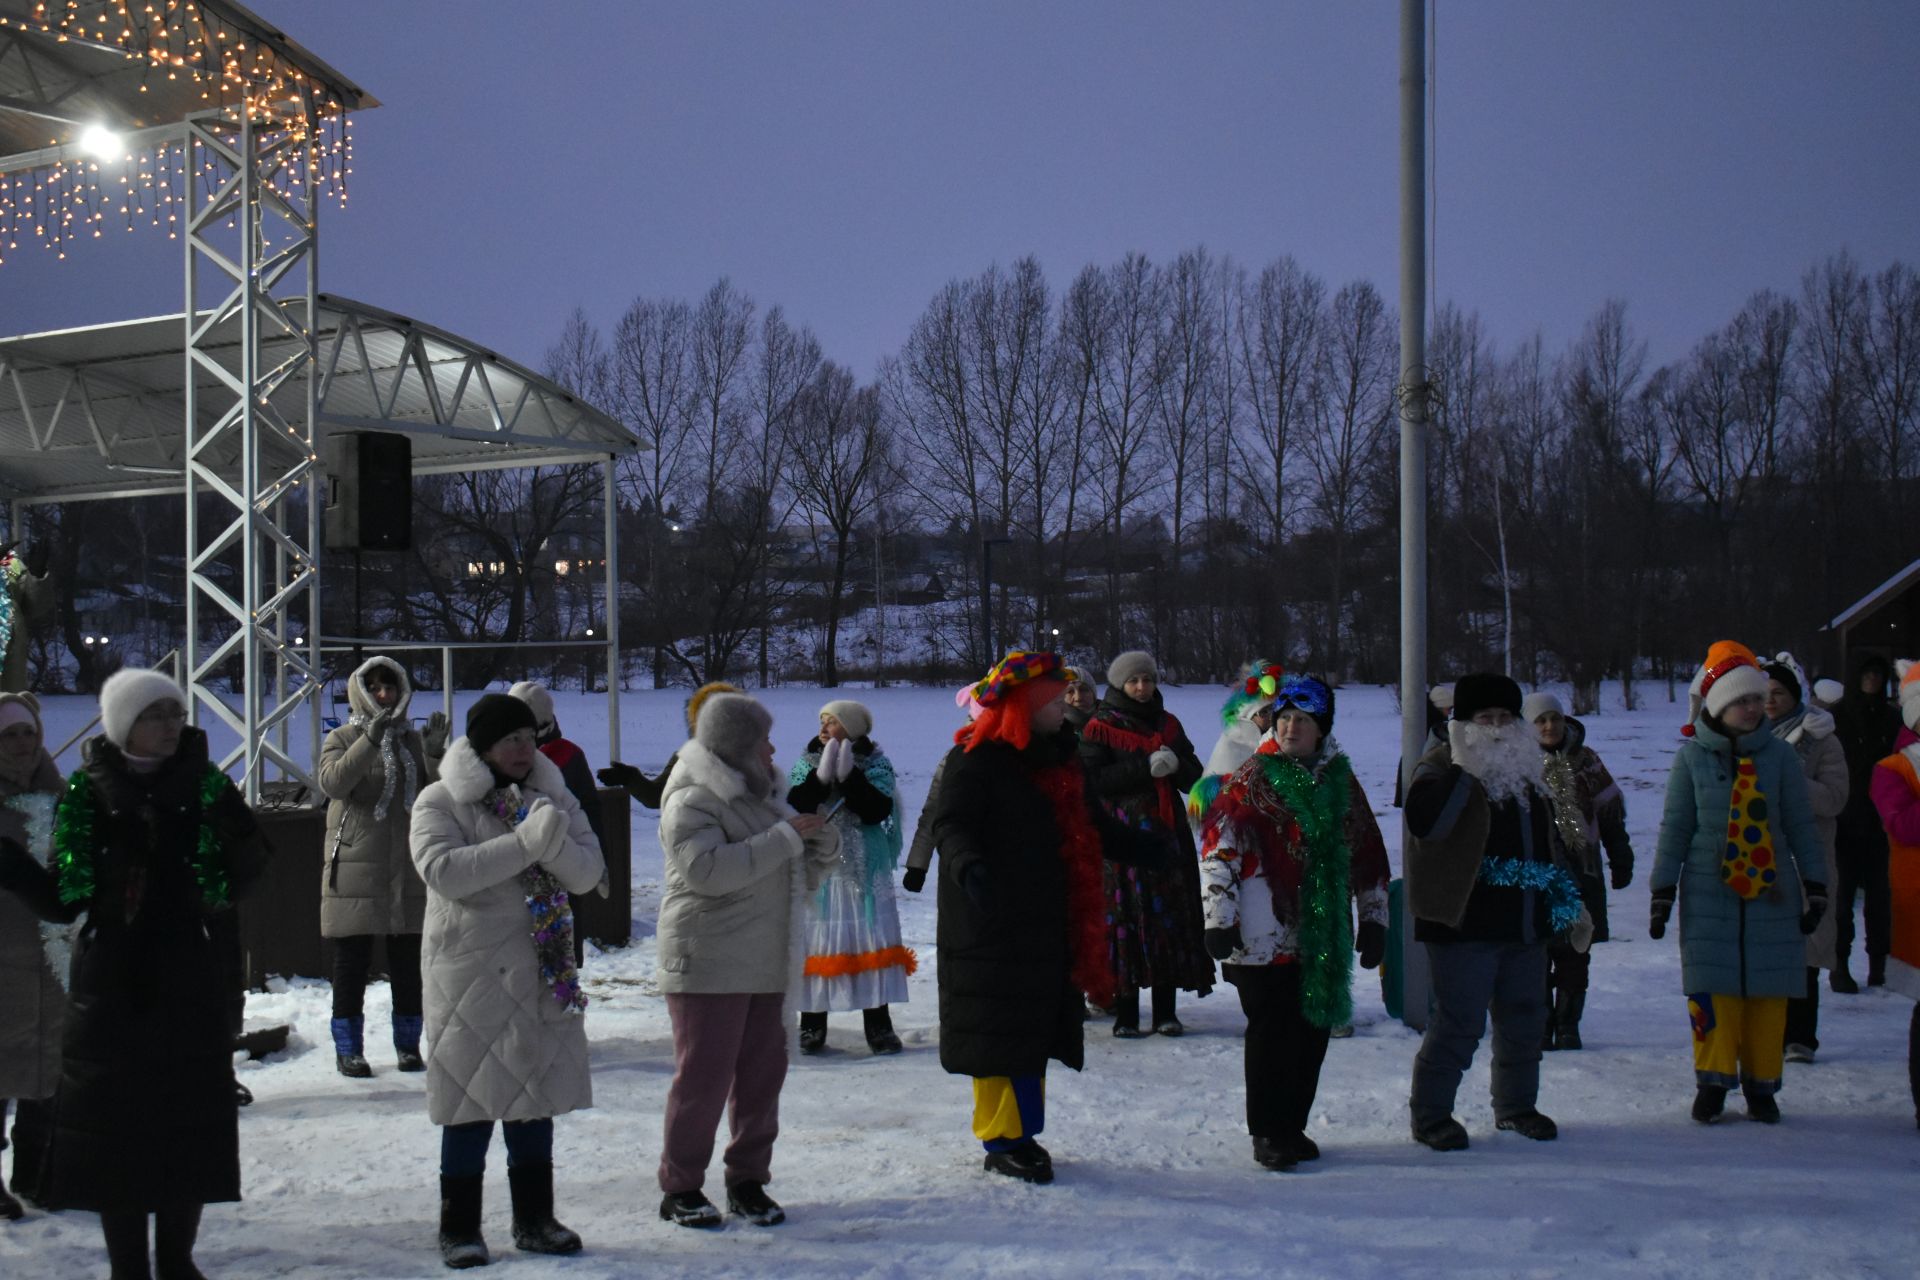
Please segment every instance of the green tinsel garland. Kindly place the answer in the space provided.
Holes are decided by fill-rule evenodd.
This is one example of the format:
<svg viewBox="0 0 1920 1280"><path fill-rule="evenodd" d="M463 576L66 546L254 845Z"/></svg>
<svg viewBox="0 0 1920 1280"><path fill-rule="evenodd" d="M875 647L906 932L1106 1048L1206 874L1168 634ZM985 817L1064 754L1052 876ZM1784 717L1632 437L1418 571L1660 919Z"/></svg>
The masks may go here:
<svg viewBox="0 0 1920 1280"><path fill-rule="evenodd" d="M1285 804L1299 826L1306 845L1297 932L1302 1014L1313 1025L1330 1029L1348 1024L1352 1018L1351 979L1352 923L1350 901L1350 848L1343 828L1351 791L1351 766L1344 754L1334 755L1317 777L1305 765L1276 754L1261 756L1265 778Z"/></svg>
<svg viewBox="0 0 1920 1280"><path fill-rule="evenodd" d="M53 859L61 900L65 905L90 901L96 893L94 824L95 812L94 791L85 769L72 773L55 814ZM199 780L198 793L200 804L199 825L193 859L193 872L205 906L220 907L230 900L230 885L218 834L208 816L231 782L221 770L208 764Z"/></svg>

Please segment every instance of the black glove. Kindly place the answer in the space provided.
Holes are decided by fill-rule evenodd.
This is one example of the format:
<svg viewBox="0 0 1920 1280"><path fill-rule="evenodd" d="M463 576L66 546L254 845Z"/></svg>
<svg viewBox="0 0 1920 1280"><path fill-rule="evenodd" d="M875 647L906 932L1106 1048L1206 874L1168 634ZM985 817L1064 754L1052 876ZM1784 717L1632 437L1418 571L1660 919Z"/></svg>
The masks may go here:
<svg viewBox="0 0 1920 1280"><path fill-rule="evenodd" d="M1633 868L1631 862L1622 859L1611 861L1610 866L1610 883L1613 890L1623 890L1631 885L1633 878Z"/></svg>
<svg viewBox="0 0 1920 1280"><path fill-rule="evenodd" d="M366 727L366 736L371 742L378 744L388 731L392 720L391 711L381 708L369 715Z"/></svg>
<svg viewBox="0 0 1920 1280"><path fill-rule="evenodd" d="M430 756L444 756L450 735L450 722L445 712L441 710L436 710L429 714L423 731L422 742L425 753Z"/></svg>
<svg viewBox="0 0 1920 1280"><path fill-rule="evenodd" d="M26 573L36 578L44 577L47 571L51 552L51 544L41 540L28 549L23 558Z"/></svg>
<svg viewBox="0 0 1920 1280"><path fill-rule="evenodd" d="M959 885L975 908L984 914L992 914L994 898L990 875L984 863L978 860L967 864L958 875Z"/></svg>
<svg viewBox="0 0 1920 1280"><path fill-rule="evenodd" d="M644 776L640 770L632 765L617 761L597 771L597 777L601 784L610 788L624 788L644 781Z"/></svg>
<svg viewBox="0 0 1920 1280"><path fill-rule="evenodd" d="M927 875L926 868L910 867L904 874L902 886L906 891L917 894L923 891Z"/></svg>
<svg viewBox="0 0 1920 1280"><path fill-rule="evenodd" d="M1804 935L1810 935L1815 932L1827 912L1828 902L1826 887L1822 884L1808 882L1804 885L1807 897L1807 906L1800 920L1800 932Z"/></svg>
<svg viewBox="0 0 1920 1280"><path fill-rule="evenodd" d="M1667 923L1672 913L1676 891L1673 887L1655 891L1650 902L1650 912L1648 932L1650 939L1662 939L1666 931Z"/></svg>
<svg viewBox="0 0 1920 1280"><path fill-rule="evenodd" d="M1361 968L1375 970L1383 960L1387 943L1387 931L1384 925L1370 921L1361 921L1356 932L1356 948Z"/></svg>
<svg viewBox="0 0 1920 1280"><path fill-rule="evenodd" d="M1225 928L1209 928L1204 931L1203 940L1206 951L1216 960L1226 961L1236 950L1243 949L1243 939L1239 928L1236 924Z"/></svg>

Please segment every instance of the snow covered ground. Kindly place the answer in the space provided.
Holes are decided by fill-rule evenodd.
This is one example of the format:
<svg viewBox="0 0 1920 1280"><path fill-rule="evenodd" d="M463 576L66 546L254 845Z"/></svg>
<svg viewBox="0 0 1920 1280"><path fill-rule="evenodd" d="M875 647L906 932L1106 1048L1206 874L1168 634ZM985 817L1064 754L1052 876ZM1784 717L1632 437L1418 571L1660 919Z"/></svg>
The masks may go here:
<svg viewBox="0 0 1920 1280"><path fill-rule="evenodd" d="M855 1014L833 1018L829 1055L793 1061L772 1190L791 1215L781 1228L692 1232L658 1222L655 1171L672 1054L667 1015L654 986L653 927L660 875L655 815L635 807L633 946L588 960L596 1106L556 1123L559 1215L588 1242L574 1259L540 1259L511 1249L502 1147L493 1146L485 1223L499 1274L515 1276L1273 1276L1912 1276L1920 1272L1920 1230L1913 1215L1920 1151L1904 1070L1909 1002L1881 991L1823 998L1820 1062L1787 1068L1783 1124L1692 1124L1688 1030L1674 939L1645 939L1646 888L1661 795L1682 712L1662 701L1589 719L1589 737L1627 788L1640 877L1613 899L1614 941L1596 949L1583 1052L1547 1056L1540 1105L1561 1124L1560 1141L1542 1145L1492 1130L1485 1043L1459 1097L1473 1149L1440 1156L1409 1141L1405 1098L1417 1034L1386 1018L1372 974L1356 974L1357 1035L1331 1045L1310 1130L1325 1158L1288 1175L1254 1166L1243 1122L1239 1008L1230 987L1182 1005L1187 1037L1120 1042L1090 1023L1086 1072L1053 1071L1046 1136L1059 1181L1036 1189L985 1174L969 1131L969 1086L937 1065L933 894L902 895L907 940L921 955L911 1002L893 1011L908 1050L891 1060L868 1056ZM369 1035L374 1080L349 1082L332 1069L326 984L301 980L249 999L250 1021L291 1021L296 1039L279 1060L240 1069L259 1101L241 1114L244 1203L209 1208L198 1258L209 1276L424 1277L444 1274L434 1250L438 1133L426 1120L420 1077L395 1074L383 1039ZM875 710L876 738L896 761L910 818L957 718L947 691L856 691ZM74 1277L105 1272L95 1217L36 1213L0 1228L0 1275ZM1399 723L1389 692L1349 687L1341 693L1337 728L1397 850L1397 821L1388 807ZM633 694L622 703L627 758L652 769L680 742L680 691ZM822 692L787 688L768 693L783 763L810 732ZM562 723L599 764L605 758L605 696L560 695ZM1168 690L1203 755L1211 748L1219 690ZM93 709L81 699L54 699L48 732L57 743ZM369 992L369 1027L386 1023L385 986Z"/></svg>

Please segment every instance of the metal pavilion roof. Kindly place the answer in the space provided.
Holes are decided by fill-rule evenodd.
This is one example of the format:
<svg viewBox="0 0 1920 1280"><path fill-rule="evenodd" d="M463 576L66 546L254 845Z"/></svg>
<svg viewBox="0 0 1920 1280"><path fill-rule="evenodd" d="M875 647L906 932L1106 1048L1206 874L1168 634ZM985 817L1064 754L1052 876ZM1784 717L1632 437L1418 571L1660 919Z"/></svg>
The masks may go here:
<svg viewBox="0 0 1920 1280"><path fill-rule="evenodd" d="M357 430L401 431L412 436L416 474L587 462L634 451L640 443L624 426L535 372L443 330L347 298L321 293L314 331L318 347L318 434ZM0 339L0 497L43 502L184 491L185 316L175 315ZM271 327L262 337L262 368L289 368L271 399L288 421L304 421L307 380L298 340ZM263 467L282 470L299 460L298 442L262 441ZM210 349L227 371L239 378L241 348L238 338ZM213 463L224 476L238 472L237 436ZM201 374L202 405L218 405L213 374ZM303 299L280 303L298 321ZM218 415L210 407L202 414L208 424Z"/></svg>
<svg viewBox="0 0 1920 1280"><path fill-rule="evenodd" d="M128 56L160 38L148 34L155 24L172 31L175 44L184 32L214 34L270 52L284 65L338 100L346 112L379 106L370 94L259 16L232 0L193 0L185 5L161 2L149 16L147 3L126 4L124 0L52 0L0 0L0 171L31 166L58 156L88 124L101 124L121 133L177 125L190 114L221 104L218 81L194 77L187 66L157 66L149 56ZM140 22L141 39L123 44L117 38L128 26L128 14ZM67 31L42 31L50 11L54 20L69 19ZM218 66L218 57L199 65L208 70Z"/></svg>

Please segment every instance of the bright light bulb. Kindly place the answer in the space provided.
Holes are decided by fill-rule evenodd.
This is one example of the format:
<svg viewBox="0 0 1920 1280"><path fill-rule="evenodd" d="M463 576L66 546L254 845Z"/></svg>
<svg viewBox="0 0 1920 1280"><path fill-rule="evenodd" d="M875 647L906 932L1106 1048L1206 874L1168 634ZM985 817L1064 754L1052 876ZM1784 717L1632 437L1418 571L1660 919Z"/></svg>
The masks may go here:
<svg viewBox="0 0 1920 1280"><path fill-rule="evenodd" d="M82 149L99 158L109 160L118 158L124 154L120 137L113 131L100 124L90 124L83 129L78 140Z"/></svg>

